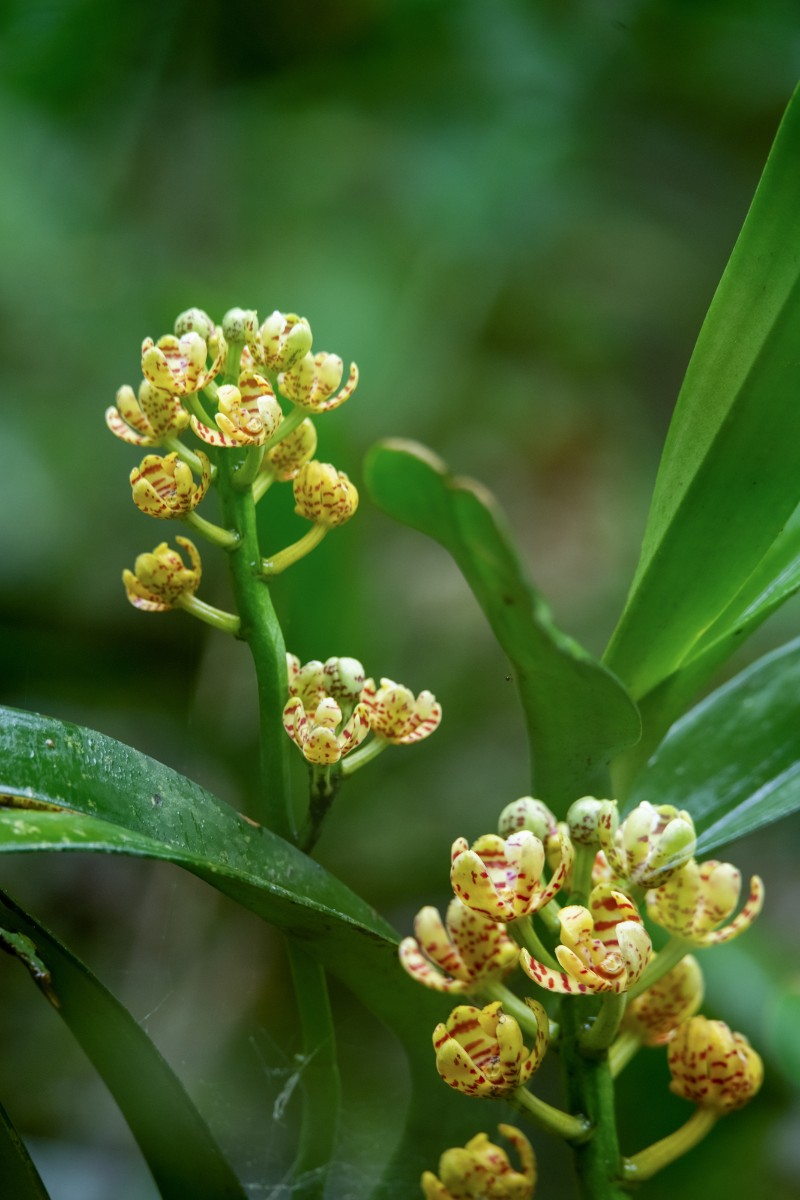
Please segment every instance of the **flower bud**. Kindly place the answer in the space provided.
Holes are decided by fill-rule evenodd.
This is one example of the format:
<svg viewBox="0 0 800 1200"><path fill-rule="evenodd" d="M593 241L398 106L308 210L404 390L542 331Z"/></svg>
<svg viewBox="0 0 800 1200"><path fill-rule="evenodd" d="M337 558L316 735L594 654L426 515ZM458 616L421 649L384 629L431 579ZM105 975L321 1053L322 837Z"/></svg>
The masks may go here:
<svg viewBox="0 0 800 1200"><path fill-rule="evenodd" d="M363 665L356 659L348 657L330 657L324 665L324 678L326 691L339 702L349 705L359 700L365 681L365 674Z"/></svg>
<svg viewBox="0 0 800 1200"><path fill-rule="evenodd" d="M235 307L228 310L223 318L222 325L223 334L227 342L235 344L252 343L257 338L258 320L256 311Z"/></svg>
<svg viewBox="0 0 800 1200"><path fill-rule="evenodd" d="M732 1032L724 1022L695 1016L678 1027L669 1043L668 1062L672 1079L669 1090L703 1107L724 1113L743 1106L757 1093L763 1080L763 1064L760 1057L742 1034Z"/></svg>
<svg viewBox="0 0 800 1200"><path fill-rule="evenodd" d="M673 1031L697 1012L702 1002L704 988L703 975L697 960L692 956L687 956L652 986L629 1003L625 1011L621 1028L633 1032L643 1045L654 1046L663 1044L668 1041Z"/></svg>
<svg viewBox="0 0 800 1200"><path fill-rule="evenodd" d="M356 511L358 504L358 492L345 473L339 471L332 465L313 460L301 468L294 481L294 494L297 514L317 524L328 526L336 526L348 521Z"/></svg>
<svg viewBox="0 0 800 1200"><path fill-rule="evenodd" d="M313 458L317 447L317 433L312 421L306 418L300 425L273 447L267 450L265 458L265 465L268 470L277 480L285 482L295 478L303 466Z"/></svg>
<svg viewBox="0 0 800 1200"><path fill-rule="evenodd" d="M543 802L527 795L508 804L501 812L498 823L498 834L505 838L520 830L527 830L531 832L545 844L550 837L558 833L556 818Z"/></svg>
<svg viewBox="0 0 800 1200"><path fill-rule="evenodd" d="M182 312L176 319L174 329L175 336L179 338L185 334L191 332L197 333L204 341L208 342L215 328L214 323L209 315L201 309L195 307Z"/></svg>
<svg viewBox="0 0 800 1200"><path fill-rule="evenodd" d="M567 813L567 822L571 839L574 845L597 846L599 842L598 827L602 813L606 811L605 806L612 805L616 810L616 802L599 800L589 795L573 802Z"/></svg>

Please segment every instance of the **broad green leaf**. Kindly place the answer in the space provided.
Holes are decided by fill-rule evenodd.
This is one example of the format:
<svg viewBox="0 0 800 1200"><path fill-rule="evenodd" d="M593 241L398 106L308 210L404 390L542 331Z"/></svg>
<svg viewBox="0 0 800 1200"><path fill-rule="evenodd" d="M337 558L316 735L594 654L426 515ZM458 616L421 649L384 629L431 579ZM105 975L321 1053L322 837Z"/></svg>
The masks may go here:
<svg viewBox="0 0 800 1200"><path fill-rule="evenodd" d="M639 737L639 719L634 705L616 678L554 624L547 606L528 581L495 500L477 482L449 475L446 466L426 449L411 442L387 441L372 448L365 465L365 478L374 502L391 516L434 539L451 554L474 593L514 670L532 747L536 793L556 810L563 810L576 796L603 786L604 768L611 758Z"/></svg>
<svg viewBox="0 0 800 1200"><path fill-rule="evenodd" d="M188 1194L195 1200L245 1200L245 1192L179 1080L132 1016L64 945L0 891L0 924L7 936L23 939L15 951L81 1046L115 1098L138 1144L164 1200L184 1200ZM46 972L46 981L41 978L42 965Z"/></svg>
<svg viewBox="0 0 800 1200"><path fill-rule="evenodd" d="M254 824L183 776L104 735L45 717L0 708L0 796L6 796L6 808L0 807L0 851L91 851L146 856L176 863L299 940L401 1039L408 1055L413 1103L410 1113L416 1133L380 1194L388 1200L404 1200L417 1189L420 1172L438 1158L443 1146L461 1143L474 1132L474 1109L437 1080L430 1042L431 1031L450 1009L447 1000L413 983L397 965L397 934L371 907L311 859L269 831ZM381 1070L376 1066L376 1103L380 1102Z"/></svg>
<svg viewBox="0 0 800 1200"><path fill-rule="evenodd" d="M783 119L746 221L702 328L679 397L660 466L639 564L626 607L604 660L627 683L635 697L643 697L680 666L750 578L800 501L800 315L800 172L800 100L796 92Z"/></svg>
<svg viewBox="0 0 800 1200"><path fill-rule="evenodd" d="M800 809L800 638L759 660L701 702L673 727L652 759L638 776L627 807L648 799L653 804L671 803L692 813L698 833L698 853L706 853Z"/></svg>
<svg viewBox="0 0 800 1200"><path fill-rule="evenodd" d="M5 1109L0 1104L0 1181L3 1185L3 1195L16 1200L50 1200L49 1195L22 1141Z"/></svg>
<svg viewBox="0 0 800 1200"><path fill-rule="evenodd" d="M628 781L634 776L656 747L671 724L686 708L719 667L755 629L800 589L800 509L798 509L733 601L701 637L687 660L676 671L639 701L643 727L642 739L613 765L618 797L626 794Z"/></svg>

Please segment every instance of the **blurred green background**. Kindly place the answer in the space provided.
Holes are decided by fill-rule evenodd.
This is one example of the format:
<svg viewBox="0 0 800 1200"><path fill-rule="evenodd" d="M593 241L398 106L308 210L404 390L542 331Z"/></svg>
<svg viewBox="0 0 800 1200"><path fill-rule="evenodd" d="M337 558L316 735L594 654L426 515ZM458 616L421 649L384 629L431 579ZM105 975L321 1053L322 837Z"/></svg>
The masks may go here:
<svg viewBox="0 0 800 1200"><path fill-rule="evenodd" d="M133 508L126 475L139 456L107 434L102 415L121 383L138 384L140 340L169 331L178 311L197 304L219 318L232 304L306 314L321 348L359 362L362 384L349 404L319 423L320 453L360 482L362 456L376 437L405 435L430 444L457 471L482 478L505 506L533 575L566 630L600 653L625 599L668 419L694 340L749 203L782 111L800 74L800 20L790 0L582 0L405 0L296 0L295 4L7 0L0 10L2 457L3 519L0 524L1 700L106 731L192 776L241 809L254 775L254 688L246 650L176 614L147 617L126 604L119 573L169 533ZM527 756L507 667L461 579L442 551L377 514L364 499L358 517L274 586L289 647L304 660L339 653L442 699L446 721L430 743L387 753L349 785L320 843L319 858L405 931L422 903L446 901L448 848L454 836L484 833L505 803L527 790ZM74 946L142 1022L186 1081L256 1197L289 1195L279 1184L292 1158L298 1039L280 943L256 921L196 881L160 865L47 857L2 862L0 881ZM770 902L758 934L704 959L710 975L708 1014L725 1016L770 1056L769 1081L757 1106L726 1121L704 1147L649 1186L647 1195L800 1197L800 1058L783 1044L800 996L796 921L798 824L791 821L730 851L738 866L766 874ZM114 1106L59 1023L13 963L1 964L0 1096L31 1143L54 1200L151 1200L156 1195ZM339 1169L341 1200L358 1200L382 1161L405 1084L399 1052L351 998L336 990L346 1090L345 1142ZM687 1106L665 1094L666 1067L632 1066L622 1085L623 1148L630 1153L682 1122ZM301 532L287 493L264 501L264 550L276 550ZM539 1136L543 1200L571 1198L566 1158ZM758 635L736 665L797 633L796 603ZM203 598L226 606L228 593L221 554L205 549ZM377 1071L391 1084L377 1107Z"/></svg>

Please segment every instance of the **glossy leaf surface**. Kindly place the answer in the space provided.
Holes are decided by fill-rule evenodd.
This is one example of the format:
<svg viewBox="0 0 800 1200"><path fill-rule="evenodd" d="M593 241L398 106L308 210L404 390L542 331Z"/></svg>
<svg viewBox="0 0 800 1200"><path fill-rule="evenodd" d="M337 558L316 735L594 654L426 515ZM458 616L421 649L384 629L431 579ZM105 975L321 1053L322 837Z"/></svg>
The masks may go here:
<svg viewBox="0 0 800 1200"><path fill-rule="evenodd" d="M245 1200L246 1194L183 1087L156 1048L128 1011L113 997L74 954L4 894L0 892L0 926L31 941L48 977L42 991L84 1050L115 1099L141 1149L164 1200L183 1200L189 1194L197 1200Z"/></svg>
<svg viewBox="0 0 800 1200"><path fill-rule="evenodd" d="M556 626L544 601L530 584L505 526L504 518L492 496L475 481L451 476L442 462L423 447L409 442L389 441L372 448L365 465L366 482L376 504L395 519L435 539L451 554L475 595L514 670L533 752L535 791L557 812L594 786L603 787L603 768L615 754L638 739L640 722L634 705L617 679Z"/></svg>
<svg viewBox="0 0 800 1200"><path fill-rule="evenodd" d="M413 983L398 966L396 933L372 908L311 859L275 835L244 818L202 788L167 767L110 738L70 724L16 710L0 709L0 799L0 851L92 851L158 858L176 863L299 940L402 1040L407 1053L414 1097L410 1115L415 1132L380 1194L388 1200L404 1200L416 1189L421 1171L437 1158L443 1145L466 1141L474 1122L469 1106L436 1079L430 1040L431 1031L450 1009L449 1001ZM382 1076L376 1067L376 1087Z"/></svg>
<svg viewBox="0 0 800 1200"><path fill-rule="evenodd" d="M669 727L682 713L719 667L728 659L750 634L800 589L800 509L798 509L741 590L720 616L700 638L686 663L639 701L643 724L642 741L623 755L620 764L615 764L619 795L627 793L627 784L654 750Z"/></svg>
<svg viewBox="0 0 800 1200"><path fill-rule="evenodd" d="M698 833L698 854L703 854L800 809L800 639L760 659L703 701L675 724L652 759L638 777L627 807L648 799L653 804L671 803L692 813Z"/></svg>
<svg viewBox="0 0 800 1200"><path fill-rule="evenodd" d="M800 245L800 101L796 93L786 113L743 228L700 333L676 407L659 470L638 569L624 612L605 659L639 699L676 671L697 647L698 641L728 607L758 567L800 501L800 361L800 255L793 247Z"/></svg>

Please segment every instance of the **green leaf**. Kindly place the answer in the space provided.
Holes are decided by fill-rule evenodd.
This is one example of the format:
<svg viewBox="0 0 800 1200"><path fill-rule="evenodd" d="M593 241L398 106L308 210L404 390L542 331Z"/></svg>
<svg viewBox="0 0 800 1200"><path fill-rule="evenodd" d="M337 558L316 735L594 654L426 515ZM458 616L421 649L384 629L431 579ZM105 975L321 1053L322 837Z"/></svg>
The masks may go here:
<svg viewBox="0 0 800 1200"><path fill-rule="evenodd" d="M49 1195L25 1147L5 1109L0 1104L0 1179L3 1185L3 1194L16 1200L50 1200Z"/></svg>
<svg viewBox="0 0 800 1200"><path fill-rule="evenodd" d="M698 833L698 853L703 854L800 809L800 638L759 660L701 702L673 726L656 754L638 776L627 808L647 799L654 804L671 803L692 813Z"/></svg>
<svg viewBox="0 0 800 1200"><path fill-rule="evenodd" d="M536 793L556 810L562 810L578 795L604 786L604 768L613 756L637 740L640 731L637 710L618 680L574 641L557 628L546 605L528 581L497 504L488 492L472 480L450 476L445 465L425 448L409 442L387 441L371 449L365 465L365 480L374 500L387 514L436 540L451 554L474 593L514 670L532 747Z"/></svg>
<svg viewBox="0 0 800 1200"><path fill-rule="evenodd" d="M718 668L752 632L800 589L800 509L798 509L733 601L700 638L687 661L676 671L639 701L643 725L642 739L636 746L625 752L613 767L617 796L627 795L628 784L659 743L665 732L714 674Z"/></svg>
<svg viewBox="0 0 800 1200"><path fill-rule="evenodd" d="M800 501L800 354L800 172L800 100L796 92L783 119L746 221L702 328L680 394L662 458L636 576L623 614L604 660L627 683L635 697L643 697L690 658L704 632L716 622L755 571Z"/></svg>
<svg viewBox="0 0 800 1200"><path fill-rule="evenodd" d="M248 820L188 779L132 749L98 733L38 715L0 708L0 851L91 851L146 856L176 863L299 940L400 1038L408 1055L413 1101L410 1117L417 1135L394 1165L380 1195L387 1200L404 1200L416 1190L422 1170L437 1160L443 1146L461 1143L474 1132L474 1108L437 1080L430 1042L431 1030L449 1012L450 1001L415 984L397 964L397 934L372 908L315 862L276 835ZM375 1068L376 1104L384 1101L380 1065Z"/></svg>
<svg viewBox="0 0 800 1200"><path fill-rule="evenodd" d="M114 1097L140 1147L164 1200L184 1200L188 1194L197 1200L245 1200L246 1194L182 1085L148 1037L127 1010L107 991L76 956L1 891L0 920L4 929L6 945L16 953L82 1047Z"/></svg>

